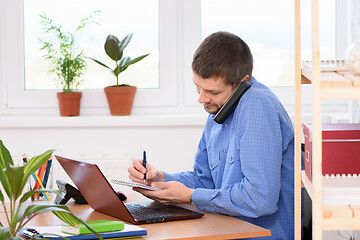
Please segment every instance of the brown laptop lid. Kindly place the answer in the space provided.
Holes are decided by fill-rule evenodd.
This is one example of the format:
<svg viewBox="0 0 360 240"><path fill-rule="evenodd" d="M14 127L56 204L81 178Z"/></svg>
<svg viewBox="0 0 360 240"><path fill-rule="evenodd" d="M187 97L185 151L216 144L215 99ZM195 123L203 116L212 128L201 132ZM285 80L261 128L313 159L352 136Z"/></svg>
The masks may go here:
<svg viewBox="0 0 360 240"><path fill-rule="evenodd" d="M97 165L78 161L70 159L55 155L55 157L71 179L92 208L97 211L132 223L137 224L137 223L133 218L124 205L118 197L113 189L99 169Z"/></svg>

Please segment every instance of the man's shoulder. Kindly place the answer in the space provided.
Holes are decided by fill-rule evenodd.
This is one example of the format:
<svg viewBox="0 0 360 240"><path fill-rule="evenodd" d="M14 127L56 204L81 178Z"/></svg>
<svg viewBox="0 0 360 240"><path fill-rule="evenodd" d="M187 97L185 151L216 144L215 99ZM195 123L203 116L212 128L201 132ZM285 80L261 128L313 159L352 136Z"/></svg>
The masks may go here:
<svg viewBox="0 0 360 240"><path fill-rule="evenodd" d="M274 93L268 88L264 85L260 86L256 83L244 94L239 103L239 104L246 105L250 105L254 106L259 105L263 105L263 104L270 107L274 104L281 104L281 103Z"/></svg>
<svg viewBox="0 0 360 240"><path fill-rule="evenodd" d="M281 106L282 108L282 104L274 92L272 92L270 88L269 88L265 85L257 81L253 82L250 89L244 94L241 102L243 103L252 104L252 105L257 103L260 104L265 104L270 107L273 106Z"/></svg>
<svg viewBox="0 0 360 240"><path fill-rule="evenodd" d="M237 115L247 115L243 113L249 112L249 109L251 109L250 113L251 112L255 113L259 115L261 111L265 111L268 113L272 113L276 115L280 116L280 118L289 123L291 123L290 118L285 108L281 102L275 94L267 87L259 82L255 82L249 90L245 93L241 99L237 108Z"/></svg>

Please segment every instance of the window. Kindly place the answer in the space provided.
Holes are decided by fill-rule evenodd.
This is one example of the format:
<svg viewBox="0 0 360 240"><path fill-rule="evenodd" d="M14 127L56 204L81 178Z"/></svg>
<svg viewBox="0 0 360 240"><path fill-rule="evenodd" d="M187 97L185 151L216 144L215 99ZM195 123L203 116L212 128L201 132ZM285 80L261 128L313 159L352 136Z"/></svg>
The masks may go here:
<svg viewBox="0 0 360 240"><path fill-rule="evenodd" d="M103 44L106 36L110 33L120 37L134 31L134 36L125 52L128 56L133 57L150 52L149 58L130 67L120 77L124 77L141 73L141 79L151 79L138 82L133 79L128 82L139 86L135 99L133 113L177 113L198 112L201 107L197 102L197 96L192 79L191 63L193 54L203 39L211 33L220 30L233 32L243 38L249 45L254 55L254 75L257 79L270 87L290 111L294 104L294 92L293 88L294 78L294 2L286 0L271 1L259 0L255 1L235 0L191 0L187 1L173 0L138 0L134 1L116 0L105 0L98 3L81 0L72 1L20 0L2 0L0 4L0 81L4 113L56 114L58 110L53 80L41 80L42 84L37 84L37 73L33 73L40 64L44 67L41 78L51 78L47 73L46 65L41 59L41 53L35 58L37 40L39 36L32 21L37 20L38 14L45 11L58 24L76 15L79 19L93 10L103 10L101 26L91 26L91 31L96 32L95 36L85 42L93 45L86 47L86 54L110 65L110 61L103 50ZM343 9L344 1L328 0L320 0L320 43L322 59L332 59L338 57L339 49L343 49L345 34L338 34L346 28L346 19L338 16L338 10ZM102 88L113 83L113 76L100 66L89 60L88 75L84 84L81 114L108 113L106 98ZM306 61L311 58L311 0L302 0L302 55ZM130 11L129 18L133 17L133 11L141 18L144 14L146 19L138 23L130 20L120 20L124 8L117 6L135 3L135 10ZM311 89L304 89L308 97L304 99L311 104ZM50 9L57 1L61 3L53 13ZM118 15L111 20L108 11L114 11ZM107 23L118 19L119 24ZM139 71L139 67L150 69L146 71ZM78 24L78 19L74 19L73 26ZM119 25L125 21L125 28ZM32 62L36 62L32 67L28 67ZM34 13L31 17L29 11ZM108 5L112 6L107 11Z"/></svg>
<svg viewBox="0 0 360 240"><path fill-rule="evenodd" d="M125 54L132 58L149 52L150 47L151 57L130 67L123 73L124 77L132 75L134 83L129 81L131 85L140 84L134 103L134 112L151 111L150 107L174 107L177 103L177 70L177 35L176 0L138 0L136 1L125 1L136 4L137 13L130 16L123 15L129 18L124 20L119 17L113 25L102 23L101 27L94 26L90 29L98 34L100 43L90 46L92 52L87 52L87 56L91 56L107 63L108 58L103 49L103 45L107 34L111 33L120 37L131 32L135 32L133 38L126 50ZM0 61L2 88L3 113L26 114L55 114L59 111L55 92L59 90L53 89L52 80L39 80L47 83L39 85L35 79L32 86L29 78L37 78L37 72L31 73L35 69L27 69L26 62L35 62L34 68L38 68L39 64L46 64L38 58L32 59L27 55L37 51L36 43L39 36L37 30L31 33L24 31L24 27L30 27L37 26L30 21L36 19L39 11L46 11L47 1L56 7L56 12L46 13L58 24L62 23L60 17L66 19L76 15L75 24L68 27L77 26L78 20L93 10L98 10L102 4L110 4L110 0L103 1L96 3L85 1L78 5L74 1L67 3L58 0L59 6L54 5L56 1L5 0L0 2ZM88 62L89 68L97 76L92 76L83 92L82 109L82 114L108 113L107 101L102 88L110 84L114 84L114 77L102 67L94 63ZM113 10L120 16L124 10L121 0L113 0ZM139 67L146 68L150 71L141 71L141 79L150 79L150 84L144 80L142 84L135 79ZM42 2L44 7L37 8L36 13L30 18L27 7L31 9ZM149 27L142 22L137 22L130 17L138 18L142 14L146 15L145 21L153 27ZM42 69L43 77L52 78L46 74L47 69ZM107 16L103 16L105 22L112 20ZM96 37L85 42L93 44L92 40L96 41ZM121 26L121 22L126 23L126 27ZM31 44L24 46L25 41ZM147 26L145 31L141 25ZM107 9L101 8L106 14ZM151 13L148 13L150 7Z"/></svg>
<svg viewBox="0 0 360 240"><path fill-rule="evenodd" d="M202 0L201 4L202 28L202 37L203 39L210 34L217 31L229 31L241 37L249 46L254 56L254 69L253 73L254 77L268 86L293 86L294 82L294 73L295 69L294 56L294 1L284 0L271 1L263 0L252 1L224 0L220 2L216 0ZM335 59L335 0L320 0L320 23L321 57L324 59ZM311 1L302 0L302 30L303 54L307 60L311 60Z"/></svg>
<svg viewBox="0 0 360 240"><path fill-rule="evenodd" d="M48 89L54 89L55 85L53 80L55 76L48 73L48 63L41 58L44 53L39 50L41 46L39 38L44 38L43 29L40 20L40 14L44 14L55 22L56 26L62 26L62 30L73 33L79 24L81 19L94 11L100 11L97 17L99 25L93 24L86 27L76 35L76 42L79 50L84 51L85 55L99 60L110 67L115 68L115 62L110 59L105 53L104 48L104 43L108 33L117 36L120 40L130 33L134 33L132 40L125 50L124 55L133 58L144 54L151 53L148 57L136 64L131 66L125 71L119 75L121 83L125 83L136 86L139 88L159 88L159 25L158 21L159 11L158 0L134 0L130 1L124 0L113 0L93 1L79 0L75 1L65 0L52 1L42 0L24 0L24 38L25 60L25 90ZM115 78L109 71L89 59L87 62L88 67L85 73L80 89L103 89L104 86L114 85L116 83Z"/></svg>

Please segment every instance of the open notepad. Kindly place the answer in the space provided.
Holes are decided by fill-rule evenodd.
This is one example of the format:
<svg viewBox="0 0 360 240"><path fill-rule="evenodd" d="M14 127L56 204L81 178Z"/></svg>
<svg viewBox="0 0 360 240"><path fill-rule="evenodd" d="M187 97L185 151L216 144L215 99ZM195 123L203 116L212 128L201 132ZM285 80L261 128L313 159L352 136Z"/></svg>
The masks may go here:
<svg viewBox="0 0 360 240"><path fill-rule="evenodd" d="M150 190L152 190L157 191L162 189L155 188L144 184L132 182L130 182L122 180L111 179L112 184L113 183L122 185L132 187L136 187L145 189Z"/></svg>
<svg viewBox="0 0 360 240"><path fill-rule="evenodd" d="M38 233L43 234L46 239L61 240L65 238L73 240L85 240L98 239L95 235L91 234L81 235L73 235L61 232L63 226L59 225L55 225L57 226L34 227L28 227L25 229L35 229ZM147 231L144 229L138 226L134 225L124 224L124 229L120 231L111 232L103 233L99 233L99 235L103 237L105 239L122 238L127 237L135 237L145 235L147 235ZM23 234L23 231L19 232Z"/></svg>

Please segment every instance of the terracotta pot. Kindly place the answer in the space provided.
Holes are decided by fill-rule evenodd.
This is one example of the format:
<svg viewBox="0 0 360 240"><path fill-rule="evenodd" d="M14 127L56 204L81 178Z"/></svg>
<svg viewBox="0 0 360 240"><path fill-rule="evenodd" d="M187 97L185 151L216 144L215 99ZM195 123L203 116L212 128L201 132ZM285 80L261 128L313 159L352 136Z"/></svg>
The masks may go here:
<svg viewBox="0 0 360 240"><path fill-rule="evenodd" d="M111 115L116 116L123 116L130 115L131 113L134 99L137 88L133 86L111 86L109 87L105 87L104 90L106 94L109 107Z"/></svg>
<svg viewBox="0 0 360 240"><path fill-rule="evenodd" d="M57 96L59 103L60 116L79 116L80 110L80 105L82 94L81 92L77 92L69 93L58 92L57 95Z"/></svg>

